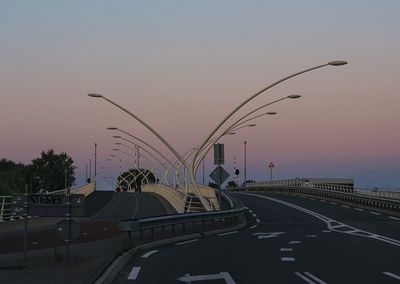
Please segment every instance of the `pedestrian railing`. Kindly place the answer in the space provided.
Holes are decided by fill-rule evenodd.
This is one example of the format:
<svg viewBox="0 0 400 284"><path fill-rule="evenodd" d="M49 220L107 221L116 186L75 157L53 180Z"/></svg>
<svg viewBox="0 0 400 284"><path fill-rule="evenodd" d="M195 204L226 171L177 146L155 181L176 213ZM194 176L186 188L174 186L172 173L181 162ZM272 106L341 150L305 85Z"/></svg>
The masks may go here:
<svg viewBox="0 0 400 284"><path fill-rule="evenodd" d="M3 222L10 219L12 216L12 196L0 196L0 222Z"/></svg>

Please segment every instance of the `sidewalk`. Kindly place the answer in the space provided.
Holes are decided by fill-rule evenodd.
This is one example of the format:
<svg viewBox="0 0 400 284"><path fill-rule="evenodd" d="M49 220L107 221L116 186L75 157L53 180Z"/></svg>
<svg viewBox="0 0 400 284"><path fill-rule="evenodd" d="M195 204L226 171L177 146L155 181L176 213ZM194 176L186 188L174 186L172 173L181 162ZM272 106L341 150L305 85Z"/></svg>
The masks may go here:
<svg viewBox="0 0 400 284"><path fill-rule="evenodd" d="M65 246L58 247L58 254L62 256L62 260L55 260L56 250L53 248L29 251L26 265L23 259L23 252L4 254L0 254L0 283L19 284L23 283L58 284L83 284L92 283L108 265L127 242L127 235L120 235L109 239L92 242L81 243L70 246L69 255L69 260L65 260Z"/></svg>

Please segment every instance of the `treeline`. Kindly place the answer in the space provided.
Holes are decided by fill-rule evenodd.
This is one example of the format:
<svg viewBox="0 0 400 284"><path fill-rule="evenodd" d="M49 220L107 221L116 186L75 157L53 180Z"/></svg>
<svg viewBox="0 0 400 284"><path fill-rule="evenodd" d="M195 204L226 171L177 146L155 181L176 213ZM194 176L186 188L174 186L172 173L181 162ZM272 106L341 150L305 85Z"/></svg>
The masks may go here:
<svg viewBox="0 0 400 284"><path fill-rule="evenodd" d="M40 157L33 160L31 164L26 165L5 159L0 159L0 195L9 195L13 193L21 193L25 191L25 185L26 185L30 193L43 192L49 192L59 190L73 185L75 181L75 171L76 167L73 164L73 160L65 153L56 154L53 149L46 151L42 151Z"/></svg>

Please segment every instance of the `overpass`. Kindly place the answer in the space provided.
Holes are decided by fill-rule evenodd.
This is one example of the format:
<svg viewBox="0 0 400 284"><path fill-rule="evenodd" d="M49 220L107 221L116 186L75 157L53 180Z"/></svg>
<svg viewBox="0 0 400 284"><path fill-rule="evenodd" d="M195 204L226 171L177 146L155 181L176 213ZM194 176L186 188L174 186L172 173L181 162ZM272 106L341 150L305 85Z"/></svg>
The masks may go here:
<svg viewBox="0 0 400 284"><path fill-rule="evenodd" d="M197 283L254 283L400 283L400 213L399 200L393 195L377 196L352 188L299 185L280 182L279 184L252 184L235 192L228 192L236 206L242 202L245 207L243 212L246 222L241 226L232 223L232 228L217 232L213 226L210 233L205 233L210 228L201 223L174 235L158 231L152 236L144 234L145 240L134 239L135 244L129 253L115 258L115 252L120 250L128 241L126 234L120 231L119 221L123 219L148 221L155 220L160 227L161 215L185 212L187 202L182 191L159 185L145 185L141 194L130 192L117 193L92 191L87 198L88 215L81 220L81 231L87 233L84 240L76 241L72 246L73 263L48 261L49 256L54 254L54 243L47 237L52 231L47 223L45 230L37 229L30 237L41 241L37 244L31 243L30 262L25 268L15 269L21 259L21 255L11 242L21 244L17 232L2 234L0 260L1 266L10 268L0 270L0 279L9 283L20 283L27 279L32 279L32 283L43 283L46 277L56 277L54 283L95 283L108 283L111 274L113 283ZM229 219L219 217L217 228ZM214 212L195 213L211 216ZM210 188L204 187L204 192L213 192ZM43 218L34 218L29 221L34 222ZM21 221L0 224L16 224ZM183 217L192 214L179 214ZM210 204L214 197L211 193ZM41 242L49 244L42 246ZM63 275L62 279L56 275Z"/></svg>

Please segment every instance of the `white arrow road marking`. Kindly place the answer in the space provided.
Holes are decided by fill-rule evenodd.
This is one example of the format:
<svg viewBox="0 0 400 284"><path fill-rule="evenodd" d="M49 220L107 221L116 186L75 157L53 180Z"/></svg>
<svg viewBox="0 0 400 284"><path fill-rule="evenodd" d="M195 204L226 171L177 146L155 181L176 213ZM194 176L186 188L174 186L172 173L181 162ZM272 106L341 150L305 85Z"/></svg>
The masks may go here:
<svg viewBox="0 0 400 284"><path fill-rule="evenodd" d="M390 272L384 272L382 273L390 277L394 278L398 280L400 280L400 276L397 275Z"/></svg>
<svg viewBox="0 0 400 284"><path fill-rule="evenodd" d="M395 246L400 247L400 241L398 240L387 237L358 229L354 227L347 225L311 210L301 207L291 203L274 198L266 196L256 194L242 193L238 193L241 194L253 196L262 198L278 203L282 204L300 211L313 216L325 222L329 230L341 233L364 237L377 240L394 245ZM344 228L344 230L338 230L335 228Z"/></svg>
<svg viewBox="0 0 400 284"><path fill-rule="evenodd" d="M152 250L154 251L150 251L146 253L141 256L143 258L147 258L151 255L158 252L158 250Z"/></svg>
<svg viewBox="0 0 400 284"><path fill-rule="evenodd" d="M308 272L302 272L305 274L301 274L300 272L295 272L295 273L298 277L302 279L308 283L313 284L317 283L322 284L327 284L327 283Z"/></svg>
<svg viewBox="0 0 400 284"><path fill-rule="evenodd" d="M258 226L258 225L254 225L249 228L252 229L259 227Z"/></svg>
<svg viewBox="0 0 400 284"><path fill-rule="evenodd" d="M130 280L136 280L140 271L141 267L133 267L127 279Z"/></svg>
<svg viewBox="0 0 400 284"><path fill-rule="evenodd" d="M201 281L214 280L223 279L228 284L234 284L236 283L233 279L228 272L222 272L218 274L198 275L194 276L190 276L190 274L186 274L176 280L181 281L189 284L194 281Z"/></svg>
<svg viewBox="0 0 400 284"><path fill-rule="evenodd" d="M265 232L261 232L257 233L254 233L251 235L258 236L258 239L273 238L285 233L286 232L271 232L263 233Z"/></svg>

